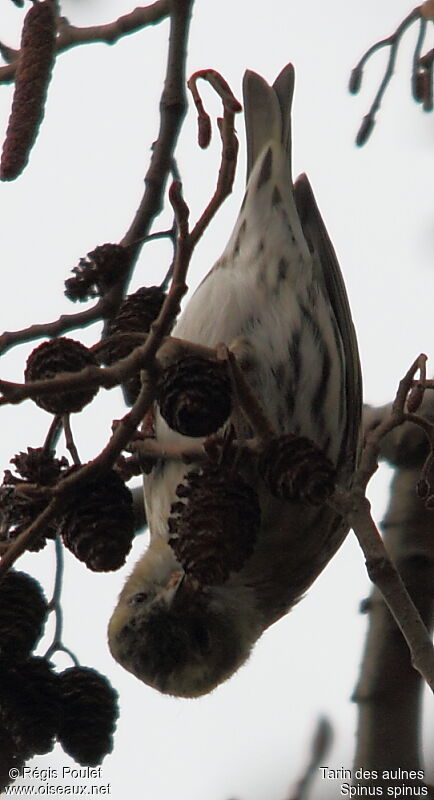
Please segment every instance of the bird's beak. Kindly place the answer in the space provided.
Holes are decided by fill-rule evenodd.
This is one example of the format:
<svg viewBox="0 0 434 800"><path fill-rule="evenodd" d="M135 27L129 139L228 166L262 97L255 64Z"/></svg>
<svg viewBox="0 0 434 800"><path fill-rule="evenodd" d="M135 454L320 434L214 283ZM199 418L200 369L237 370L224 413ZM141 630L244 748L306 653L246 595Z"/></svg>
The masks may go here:
<svg viewBox="0 0 434 800"><path fill-rule="evenodd" d="M171 606L178 590L184 581L185 575L185 571L176 571L172 573L170 578L166 586L161 593L161 599L163 599L167 606L167 608Z"/></svg>

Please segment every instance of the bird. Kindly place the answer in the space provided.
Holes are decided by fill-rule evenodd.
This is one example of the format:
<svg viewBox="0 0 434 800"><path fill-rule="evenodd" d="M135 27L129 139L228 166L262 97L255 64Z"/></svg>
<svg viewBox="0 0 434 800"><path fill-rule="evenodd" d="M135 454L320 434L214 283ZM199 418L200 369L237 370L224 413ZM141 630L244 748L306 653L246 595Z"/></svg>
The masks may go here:
<svg viewBox="0 0 434 800"><path fill-rule="evenodd" d="M244 376L277 433L309 438L333 464L338 485L349 489L356 468L360 446L362 393L361 372L356 335L342 273L308 179L304 173L293 183L291 163L291 109L294 86L294 67L288 63L271 86L257 73L247 69L242 82L247 149L247 185L238 218L224 251L190 299L175 326L173 336L213 348L223 342L241 363L248 363ZM150 531L150 544L125 583L108 626L108 646L115 660L140 680L164 694L187 698L199 697L216 689L246 662L261 634L297 604L342 544L349 525L329 504L309 506L301 500L290 501L274 496L257 473L251 471L248 478L259 499L261 518L253 550L242 566L217 585L202 585L188 578L170 543L169 519L179 488L195 465L161 458L144 478L145 509ZM155 437L160 444L187 447L192 439L170 428L155 407ZM240 433L240 423L234 412L226 424Z"/></svg>

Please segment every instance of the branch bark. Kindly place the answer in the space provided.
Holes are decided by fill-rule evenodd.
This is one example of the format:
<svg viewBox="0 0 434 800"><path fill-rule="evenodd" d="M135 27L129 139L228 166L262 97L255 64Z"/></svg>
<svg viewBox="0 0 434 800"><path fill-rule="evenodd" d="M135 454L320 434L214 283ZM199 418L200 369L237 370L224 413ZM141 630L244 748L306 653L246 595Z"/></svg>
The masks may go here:
<svg viewBox="0 0 434 800"><path fill-rule="evenodd" d="M62 19L59 34L56 41L56 52L60 53L79 45L99 42L111 45L115 43L124 36L137 31L149 25L155 25L169 16L171 8L171 0L158 0L152 4L144 7L139 7L109 23L87 27L79 27L72 25L64 18ZM16 63L20 53L18 49L15 54L15 60L6 66L0 68L0 83L10 83L15 79Z"/></svg>
<svg viewBox="0 0 434 800"><path fill-rule="evenodd" d="M359 708L359 713L355 768L361 767L371 770L398 769L421 770L421 696L423 682L419 673L413 668L408 648L379 591L375 587L365 607L369 614L369 628L360 677L354 696ZM397 470L393 481L390 504L383 525L385 542L389 554L398 569L427 629L432 631L434 618L434 550L432 532L433 517L414 492L419 472L419 468L407 469ZM397 785L396 781L381 781L383 787ZM415 785L421 785L422 781L416 781Z"/></svg>

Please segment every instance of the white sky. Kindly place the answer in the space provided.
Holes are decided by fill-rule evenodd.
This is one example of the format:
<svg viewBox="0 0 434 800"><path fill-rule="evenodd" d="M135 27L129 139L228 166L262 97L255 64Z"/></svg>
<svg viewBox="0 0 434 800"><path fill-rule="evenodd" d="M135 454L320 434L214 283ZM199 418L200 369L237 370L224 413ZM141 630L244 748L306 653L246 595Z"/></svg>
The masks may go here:
<svg viewBox="0 0 434 800"><path fill-rule="evenodd" d="M294 62L297 78L294 111L294 173L308 172L344 272L359 338L367 403L380 404L393 398L398 380L420 350L431 356L434 228L431 197L434 162L434 117L423 113L410 97L410 63L416 30L408 32L398 58L397 74L388 92L370 143L359 151L353 140L383 73L384 53L368 64L360 97L347 94L349 72L367 47L390 33L412 8L403 0L329 0L268 0L267 4L197 0L191 30L187 73L210 66L221 71L239 97L243 72L248 66L272 81L285 63ZM67 560L64 591L65 641L85 665L94 666L109 677L120 693L121 712L114 753L103 762L100 784L110 783L111 798L140 797L156 800L282 800L305 765L307 745L319 714L327 714L335 727L335 744L326 766L351 768L356 710L349 700L356 679L366 622L357 609L369 589L361 554L352 536L296 610L263 635L246 667L212 694L196 701L169 699L144 686L111 661L106 644L106 624L126 575L146 544L141 535L126 568L113 575L94 575L72 559ZM63 282L78 259L98 244L121 239L141 198L143 177L158 125L157 108L165 66L168 24L130 36L111 48L101 44L78 48L59 57L50 89L45 120L25 174L13 183L0 185L2 278L1 330L49 320L75 308L63 297ZM215 184L219 137L206 153L196 146L195 111L191 110L180 141L178 160L193 221L199 215ZM240 158L236 189L198 247L192 266L190 285L195 286L221 252L232 229L244 189L245 146L242 119L238 119ZM119 391L101 392L89 411L72 422L83 462L94 456L107 440L112 419L125 413ZM20 407L0 410L3 418L1 444L2 466L20 449L42 444L49 417L28 401ZM127 0L63 0L63 13L76 25L105 22L132 9ZM144 248L132 287L160 282L167 265L169 245L160 243ZM2 0L0 39L17 47L23 11ZM53 555L49 547L46 553L23 557L20 567L40 576L49 596ZM2 356L2 377L21 379L28 345ZM384 467L371 486L370 495L377 520L384 513L389 475ZM58 748L53 754L33 760L38 768L74 766ZM0 136L6 128L12 93L11 86L0 86ZM339 797L337 784L317 782L317 797ZM204 90L207 106L215 117L221 110L211 91ZM88 344L98 340L98 329L75 334ZM432 752L434 725L432 713L424 722Z"/></svg>

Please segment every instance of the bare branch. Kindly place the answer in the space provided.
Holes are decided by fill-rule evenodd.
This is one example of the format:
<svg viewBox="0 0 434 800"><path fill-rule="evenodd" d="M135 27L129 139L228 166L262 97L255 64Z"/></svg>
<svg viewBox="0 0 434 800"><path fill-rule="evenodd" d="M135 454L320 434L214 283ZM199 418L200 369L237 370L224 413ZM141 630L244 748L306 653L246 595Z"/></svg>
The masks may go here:
<svg viewBox="0 0 434 800"><path fill-rule="evenodd" d="M364 66L371 56L384 47L389 47L389 57L385 73L369 110L364 117L356 138L356 143L360 146L364 145L370 136L375 124L375 118L380 106L387 88L393 75L399 46L403 35L414 22L419 21L419 33L413 56L412 83L414 99L419 102L423 101L424 97L419 90L419 78L421 70L428 71L422 66L421 52L426 34L427 20L421 12L421 7L419 6L412 10L399 25L393 34L377 42L368 49L352 71L349 86L350 93L357 94L361 87ZM424 104L424 110L429 110Z"/></svg>
<svg viewBox="0 0 434 800"><path fill-rule="evenodd" d="M419 674L413 669L408 648L378 590L374 588L370 598L364 603L363 610L369 613L369 629L359 682L353 699L359 704L359 718L355 766L371 770L388 768L417 770L421 768L420 725L421 694L423 683ZM414 490L418 477L419 465L399 468L393 480L390 504L383 523L385 543L389 554L398 568L408 590L428 630L432 630L433 618L434 541L432 534L432 515L419 500ZM419 431L414 427L409 430L419 437Z"/></svg>
<svg viewBox="0 0 434 800"><path fill-rule="evenodd" d="M290 796L289 800L308 800L312 781L316 778L319 766L325 763L325 759L329 752L333 741L333 730L329 720L325 717L320 717L317 724L311 744L311 751L309 761L304 772L297 785L294 793Z"/></svg>
<svg viewBox="0 0 434 800"><path fill-rule="evenodd" d="M367 572L371 580L380 590L411 651L412 664L421 674L434 693L434 650L431 638L397 570L390 560L382 539L370 513L370 505L368 499L354 490L347 492L337 488L334 495L328 502L336 511L344 516L355 533L365 556Z"/></svg>
<svg viewBox="0 0 434 800"><path fill-rule="evenodd" d="M117 361L109 367L88 366L77 372L69 372L59 373L56 377L32 381L27 383L10 382L0 379L0 391L3 395L0 399L0 405L20 403L26 399L50 393L97 386L109 389L124 382L142 369L162 368L175 359L186 353L200 355L205 358L216 357L216 350L172 337L163 337L163 329L169 325L173 310L179 303L178 288L176 284L172 294L167 302L166 312L163 305L161 311L164 316L160 326L157 317L154 333L144 334L140 337L144 342L138 346L127 356ZM94 349L100 349L99 342Z"/></svg>
<svg viewBox="0 0 434 800"><path fill-rule="evenodd" d="M39 338L59 336L70 330L87 326L110 315L118 306L122 298L122 292L119 287L113 287L111 291L101 299L93 307L77 313L61 315L58 319L51 322L35 324L23 329L11 332L7 331L0 335L0 354L5 353L10 347Z"/></svg>
<svg viewBox="0 0 434 800"><path fill-rule="evenodd" d="M50 659L56 652L63 652L69 655L75 666L79 666L79 661L75 654L62 643L63 623L63 613L61 601L61 596L63 584L64 558L63 546L58 535L55 541L56 564L55 581L53 595L49 603L49 609L55 614L55 628L52 641L44 656L46 659Z"/></svg>
<svg viewBox="0 0 434 800"><path fill-rule="evenodd" d="M59 33L56 42L56 52L59 53L81 44L101 42L111 45L115 43L124 36L142 29L147 26L156 24L169 16L171 8L171 0L158 0L154 3L144 7L138 7L131 12L110 23L87 27L78 27L71 25L64 17L61 21ZM15 61L0 69L0 83L8 83L14 80L16 65ZM20 51L15 53L17 60Z"/></svg>
<svg viewBox="0 0 434 800"><path fill-rule="evenodd" d="M167 180L173 165L173 155L180 129L186 110L185 75L186 47L193 0L169 0L170 22L169 47L164 87L160 103L160 127L158 137L153 147L151 161L145 177L145 191L132 223L121 242L123 246L128 246L134 260L140 251L143 238L149 234L151 223L163 207L163 194Z"/></svg>
<svg viewBox="0 0 434 800"><path fill-rule="evenodd" d="M127 274L100 299L93 308L69 315L63 315L53 322L34 325L16 332L5 332L0 338L0 353L4 352L13 345L45 336L58 336L71 329L85 326L102 319L110 318L117 309L122 299L137 257L148 235L154 218L162 209L165 184L173 166L173 154L186 108L185 77L186 44L193 0L160 0L151 6L137 9L130 14L120 18L122 30L130 32L136 28L128 29L128 25L151 24L170 14L170 30L168 59L165 82L160 105L161 115L159 135L154 145L150 165L145 178L145 190L142 200L128 231L123 238L121 244L129 249L130 265ZM119 20L106 26L97 26L91 30L96 31L118 24ZM2 70L11 68L0 68L0 82Z"/></svg>
<svg viewBox="0 0 434 800"><path fill-rule="evenodd" d="M218 121L222 144L222 153L216 189L212 198L191 232L191 239L193 248L227 196L231 193L235 176L238 150L238 143L234 126L235 114L241 111L242 107L233 94L228 84L219 73L214 70L202 70L194 74L188 81L188 86L192 93L199 116L199 144L207 147L211 134L211 129L207 130L207 135L203 135L204 128L208 128L209 117L204 110L202 102L197 89L196 81L200 78L208 81L218 93L222 100L224 108L224 117Z"/></svg>
<svg viewBox="0 0 434 800"><path fill-rule="evenodd" d="M370 513L370 505L365 495L367 484L377 468L382 440L395 428L415 416L404 411L409 397L414 402L413 388L426 380L426 356L422 353L414 362L400 382L395 399L388 413L374 426L367 432L359 466L354 477L352 489L348 492L338 488L329 503L345 517L355 533L365 555L367 570L370 578L379 588L410 649L413 666L422 674L430 687L434 692L434 651L431 639L397 569L390 560L382 539ZM421 371L419 380L415 385L414 378L417 370Z"/></svg>
<svg viewBox="0 0 434 800"><path fill-rule="evenodd" d="M415 360L400 382L394 402L389 408L389 412L379 418L378 424L365 430L365 443L359 466L352 486L362 495L365 494L367 484L377 468L381 450L381 444L383 440L395 428L401 425L406 420L405 407L407 399L414 385L413 380L417 370L425 371L426 356L422 353Z"/></svg>

